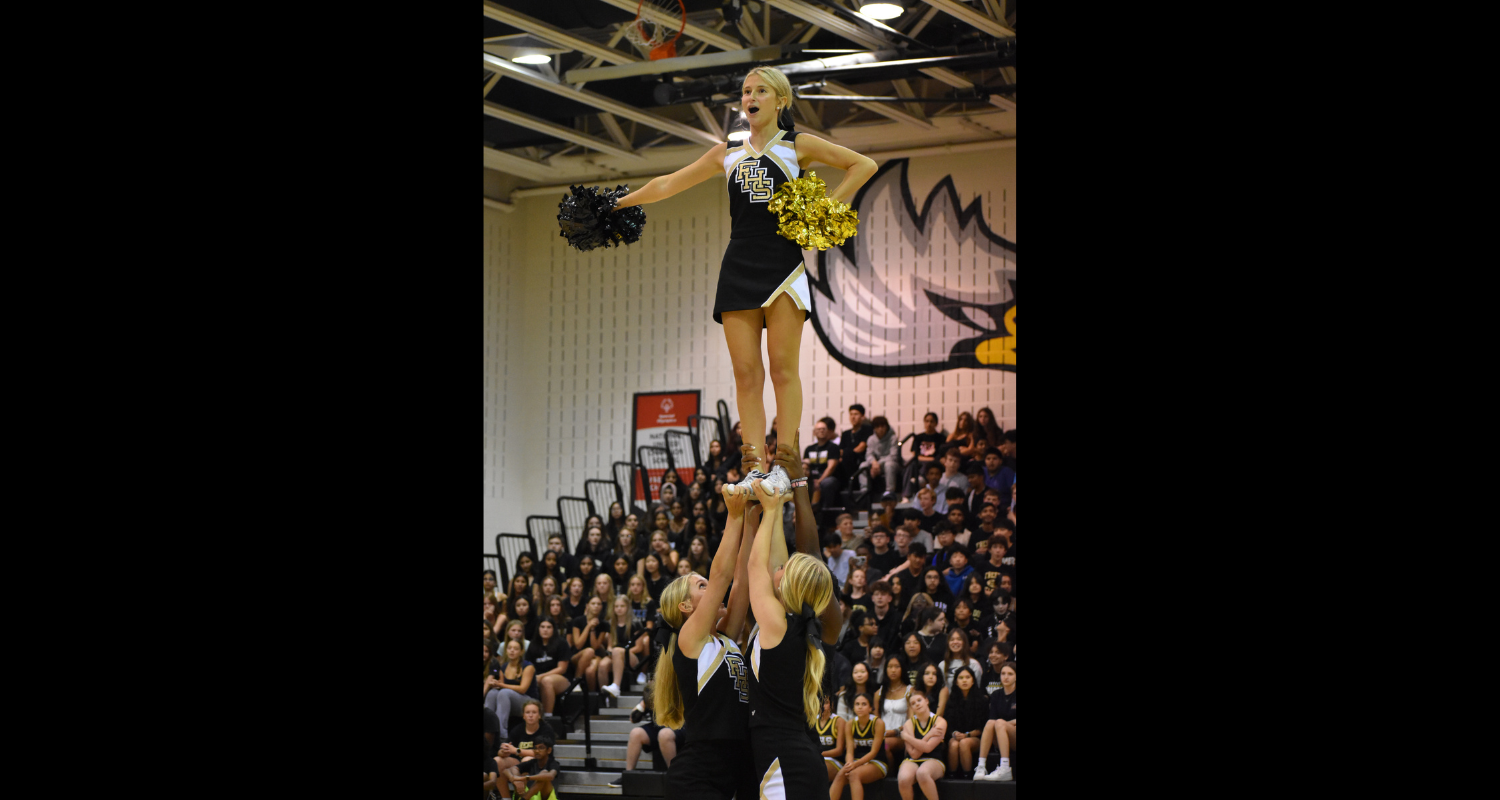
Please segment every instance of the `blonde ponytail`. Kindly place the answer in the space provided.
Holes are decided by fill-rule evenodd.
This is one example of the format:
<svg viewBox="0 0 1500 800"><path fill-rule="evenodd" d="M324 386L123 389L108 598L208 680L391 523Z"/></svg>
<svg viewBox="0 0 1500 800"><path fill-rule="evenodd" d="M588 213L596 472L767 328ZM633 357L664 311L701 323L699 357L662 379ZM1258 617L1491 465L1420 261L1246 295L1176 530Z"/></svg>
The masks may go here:
<svg viewBox="0 0 1500 800"><path fill-rule="evenodd" d="M819 560L804 553L796 553L785 562L780 590L782 604L792 614L800 614L804 603L810 605L819 615L831 600L833 580L828 568ZM821 687L826 661L820 642L807 641L808 654L803 678L803 696L805 716L809 726L815 728L821 709Z"/></svg>
<svg viewBox="0 0 1500 800"><path fill-rule="evenodd" d="M659 654L653 680L653 710L656 723L666 728L679 728L683 725L685 710L684 701L677 679L673 659L678 647L678 634L673 632L666 648ZM659 607L661 615L674 630L679 630L686 618L680 609L680 603L687 599L690 586L689 575L676 578L662 590Z"/></svg>

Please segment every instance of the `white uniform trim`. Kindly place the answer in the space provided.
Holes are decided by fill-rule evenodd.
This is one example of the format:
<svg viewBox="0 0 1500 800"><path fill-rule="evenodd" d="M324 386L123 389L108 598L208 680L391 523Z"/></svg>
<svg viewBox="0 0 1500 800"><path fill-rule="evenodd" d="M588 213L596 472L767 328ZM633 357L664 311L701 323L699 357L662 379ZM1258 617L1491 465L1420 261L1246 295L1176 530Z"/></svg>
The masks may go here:
<svg viewBox="0 0 1500 800"><path fill-rule="evenodd" d="M760 800L787 800L785 781L780 769L779 757L771 763L760 784Z"/></svg>
<svg viewBox="0 0 1500 800"><path fill-rule="evenodd" d="M704 645L697 660L698 669L697 680L698 688L701 692L723 661L727 652L731 650L738 652L737 646L731 641L716 634L713 638Z"/></svg>
<svg viewBox="0 0 1500 800"><path fill-rule="evenodd" d="M808 281L806 277L804 264L800 263L796 268L771 295L762 305L762 309L770 307L780 294L784 292L790 296L798 309L810 312Z"/></svg>

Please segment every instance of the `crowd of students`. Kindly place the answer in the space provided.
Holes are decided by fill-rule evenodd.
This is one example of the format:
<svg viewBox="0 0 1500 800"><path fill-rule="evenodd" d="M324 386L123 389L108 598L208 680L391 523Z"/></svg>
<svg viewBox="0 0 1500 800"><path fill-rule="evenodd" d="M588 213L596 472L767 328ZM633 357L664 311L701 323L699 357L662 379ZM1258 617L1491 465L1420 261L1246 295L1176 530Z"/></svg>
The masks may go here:
<svg viewBox="0 0 1500 800"><path fill-rule="evenodd" d="M824 759L831 798L839 798L845 785L860 799L863 784L899 768L903 798L916 786L935 800L934 777L1011 780L1009 757L1015 745L1016 639L1015 431L999 432L990 409L960 414L953 433L939 431L935 413L903 448L884 416L866 419L862 405L849 408L850 427L834 438L834 421L826 417L814 427L815 442L802 449L801 476L806 476L813 519L847 488L876 500L867 529L856 531L852 515L843 514L818 531L819 557L831 575L840 620L838 637L824 637L823 710L807 734ZM738 426L728 448L713 441L706 463L686 482L668 470L657 502L642 516L613 503L604 517L591 517L571 553L561 535L552 535L540 557L529 551L518 556L508 586L500 587L493 571L484 571L486 797L513 787L525 797L549 798L556 775L552 733L544 721L574 676L583 675L585 690L618 698L629 681L650 686L665 637L656 637L662 593L680 576L707 576L723 541L729 514L720 488L739 481L746 469L730 459L738 447ZM631 716L646 723L631 732L626 768L633 769L641 751L660 753L658 767L668 765L680 747L683 730L657 725L650 696ZM502 735L512 713L523 720Z"/></svg>

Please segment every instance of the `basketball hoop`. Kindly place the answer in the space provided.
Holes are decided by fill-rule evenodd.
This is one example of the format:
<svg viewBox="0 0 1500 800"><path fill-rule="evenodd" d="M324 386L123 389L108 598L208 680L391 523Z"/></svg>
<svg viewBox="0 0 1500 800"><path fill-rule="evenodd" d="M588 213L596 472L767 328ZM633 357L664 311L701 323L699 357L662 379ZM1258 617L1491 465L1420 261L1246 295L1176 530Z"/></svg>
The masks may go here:
<svg viewBox="0 0 1500 800"><path fill-rule="evenodd" d="M685 28L686 12L682 0L650 0L654 6L665 13L671 14L670 7L674 2L680 15L680 26L669 42L666 37L671 33L669 26L654 21L642 18L641 11L648 0L641 0L638 6L637 18L625 29L624 36L631 42L638 47L649 51L649 60L657 60L676 57L676 43Z"/></svg>

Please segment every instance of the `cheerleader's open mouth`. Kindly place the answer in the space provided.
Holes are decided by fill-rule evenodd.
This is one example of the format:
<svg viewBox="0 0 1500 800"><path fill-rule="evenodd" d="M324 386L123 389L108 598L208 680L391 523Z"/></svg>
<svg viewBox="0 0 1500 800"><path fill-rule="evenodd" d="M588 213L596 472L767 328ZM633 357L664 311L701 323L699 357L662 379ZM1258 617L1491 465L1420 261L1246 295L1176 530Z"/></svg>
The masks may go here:
<svg viewBox="0 0 1500 800"><path fill-rule="evenodd" d="M752 116L759 112L759 108L757 105L752 105L747 108L747 115Z"/></svg>

